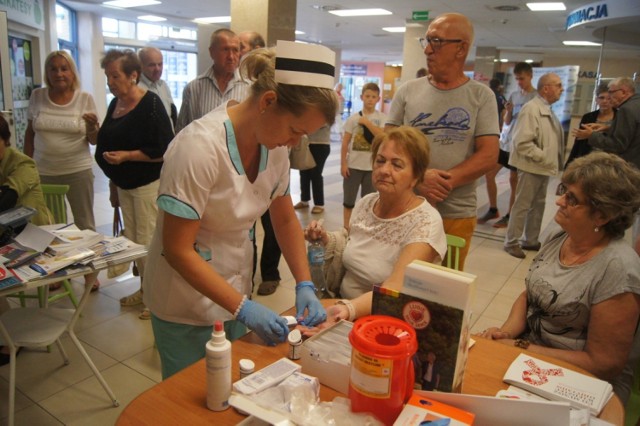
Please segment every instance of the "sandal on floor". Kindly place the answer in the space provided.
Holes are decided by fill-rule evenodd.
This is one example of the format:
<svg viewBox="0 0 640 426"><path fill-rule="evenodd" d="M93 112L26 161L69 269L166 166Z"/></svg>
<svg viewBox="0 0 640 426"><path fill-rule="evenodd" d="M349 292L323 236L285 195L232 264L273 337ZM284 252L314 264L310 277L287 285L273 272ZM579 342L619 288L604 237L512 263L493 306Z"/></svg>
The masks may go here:
<svg viewBox="0 0 640 426"><path fill-rule="evenodd" d="M96 279L93 284L90 291L93 292L95 292L99 290L101 285L98 279Z"/></svg>
<svg viewBox="0 0 640 426"><path fill-rule="evenodd" d="M269 295L273 294L276 290L280 282L279 280L270 280L268 281L264 281L260 284L258 289L257 292L258 295Z"/></svg>
<svg viewBox="0 0 640 426"><path fill-rule="evenodd" d="M301 201L294 205L294 209L299 209L308 208L309 206L310 205L306 202Z"/></svg>
<svg viewBox="0 0 640 426"><path fill-rule="evenodd" d="M311 211L312 214L320 214L324 212L324 207L322 206L317 206L317 205L313 207Z"/></svg>
<svg viewBox="0 0 640 426"><path fill-rule="evenodd" d="M128 296L121 298L120 301L121 306L135 306L143 303L142 300L142 294L140 290L139 290L134 293Z"/></svg>
<svg viewBox="0 0 640 426"><path fill-rule="evenodd" d="M139 319L144 320L150 320L151 318L151 314L149 309L148 308L144 308L139 315Z"/></svg>

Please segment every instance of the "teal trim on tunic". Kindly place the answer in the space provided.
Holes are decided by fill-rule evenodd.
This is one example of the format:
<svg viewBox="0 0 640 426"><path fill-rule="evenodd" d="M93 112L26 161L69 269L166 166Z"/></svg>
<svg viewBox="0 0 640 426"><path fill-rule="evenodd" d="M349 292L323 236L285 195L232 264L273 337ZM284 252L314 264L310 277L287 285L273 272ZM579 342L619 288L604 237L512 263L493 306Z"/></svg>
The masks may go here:
<svg viewBox="0 0 640 426"><path fill-rule="evenodd" d="M182 218L195 220L199 220L200 218L196 210L191 206L180 201L173 197L166 195L160 195L157 200L157 204L159 208L166 212L178 217Z"/></svg>
<svg viewBox="0 0 640 426"><path fill-rule="evenodd" d="M244 175L246 174L242 163L233 126L229 118L223 122L227 133L227 145L230 158L239 174ZM264 146L260 144L260 157L259 172L265 172L268 161L268 149Z"/></svg>

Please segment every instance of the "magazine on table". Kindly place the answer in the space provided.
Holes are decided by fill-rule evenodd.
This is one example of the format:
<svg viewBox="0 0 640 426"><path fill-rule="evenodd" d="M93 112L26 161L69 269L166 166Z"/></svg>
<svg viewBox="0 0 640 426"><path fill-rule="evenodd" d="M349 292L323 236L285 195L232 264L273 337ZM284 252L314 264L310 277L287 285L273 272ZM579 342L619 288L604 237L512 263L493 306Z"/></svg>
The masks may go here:
<svg viewBox="0 0 640 426"><path fill-rule="evenodd" d="M502 381L548 399L556 401L566 401L576 408L587 408L595 417L599 414L613 395L613 390L611 384L605 381L576 372L567 368L558 366L533 357L527 354L521 354L512 362Z"/></svg>
<svg viewBox="0 0 640 426"><path fill-rule="evenodd" d="M85 248L76 248L57 254L53 254L46 252L41 256L35 259L28 267L43 276L49 275L68 266L78 263L87 258L93 257L95 254L92 250Z"/></svg>
<svg viewBox="0 0 640 426"><path fill-rule="evenodd" d="M62 253L73 249L84 248L88 248L99 242L105 238L104 235L88 229L83 230L71 229L61 229L50 231L56 237L49 245L48 249L54 254Z"/></svg>
<svg viewBox="0 0 640 426"><path fill-rule="evenodd" d="M13 242L4 246L0 247L0 255L5 259L4 264L7 268L15 268L25 264L41 254L39 251L23 246L17 242Z"/></svg>
<svg viewBox="0 0 640 426"><path fill-rule="evenodd" d="M23 280L18 276L10 269L5 266L0 264L0 290L5 290L3 289L19 286L23 284Z"/></svg>
<svg viewBox="0 0 640 426"><path fill-rule="evenodd" d="M102 269L108 266L134 260L146 254L147 250L145 246L135 243L128 239L122 236L120 237L107 237L90 248L96 253L95 257L88 259L84 264L90 264L96 269Z"/></svg>

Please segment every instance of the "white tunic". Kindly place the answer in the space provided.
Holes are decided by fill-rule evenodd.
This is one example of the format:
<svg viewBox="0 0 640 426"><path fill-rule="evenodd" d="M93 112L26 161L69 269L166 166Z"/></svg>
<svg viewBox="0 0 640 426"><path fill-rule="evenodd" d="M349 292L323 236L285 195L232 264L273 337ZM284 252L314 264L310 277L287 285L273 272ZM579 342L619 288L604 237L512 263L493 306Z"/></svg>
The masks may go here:
<svg viewBox="0 0 640 426"><path fill-rule="evenodd" d="M200 226L194 246L195 250L240 293L250 295L251 289L254 224L269 207L273 199L289 194L289 173L288 150L284 147L271 150L261 147L261 156L258 176L253 184L247 179L241 161L232 126L224 104L182 130L171 143L164 157L164 164L161 175L158 202L159 209L179 217L200 220ZM194 289L167 263L162 254L162 232L164 215L160 213L150 249L144 283L144 302L158 318L168 321L193 325L212 325L214 321L231 319L231 314Z"/></svg>

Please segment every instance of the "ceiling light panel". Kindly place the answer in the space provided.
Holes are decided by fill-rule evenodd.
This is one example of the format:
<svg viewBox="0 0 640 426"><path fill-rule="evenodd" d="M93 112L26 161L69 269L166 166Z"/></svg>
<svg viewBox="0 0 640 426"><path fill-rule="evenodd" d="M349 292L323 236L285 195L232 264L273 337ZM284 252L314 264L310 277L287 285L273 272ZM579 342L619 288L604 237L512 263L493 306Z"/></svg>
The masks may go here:
<svg viewBox="0 0 640 426"><path fill-rule="evenodd" d="M167 20L166 18L158 16L152 15L141 15L143 16L138 16L137 19L140 20L151 22L162 22Z"/></svg>
<svg viewBox="0 0 640 426"><path fill-rule="evenodd" d="M526 3L527 7L532 11L562 11L566 10L566 6L561 2L539 2L535 3Z"/></svg>
<svg viewBox="0 0 640 426"><path fill-rule="evenodd" d="M338 16L344 17L369 16L392 15L392 12L384 9L376 8L370 9L348 9L332 10L328 12Z"/></svg>
<svg viewBox="0 0 640 426"><path fill-rule="evenodd" d="M196 18L192 21L200 24L204 24L223 23L227 23L231 22L231 17L229 16L218 16L216 17L208 17Z"/></svg>
<svg viewBox="0 0 640 426"><path fill-rule="evenodd" d="M588 41L563 41L563 44L567 46L601 46L601 43L599 43Z"/></svg>
<svg viewBox="0 0 640 426"><path fill-rule="evenodd" d="M382 29L385 31L393 33L402 33L406 32L406 27L383 27Z"/></svg>
<svg viewBox="0 0 640 426"><path fill-rule="evenodd" d="M103 5L112 7L127 8L140 7L161 4L161 2L156 0L113 0L109 1L103 2Z"/></svg>

